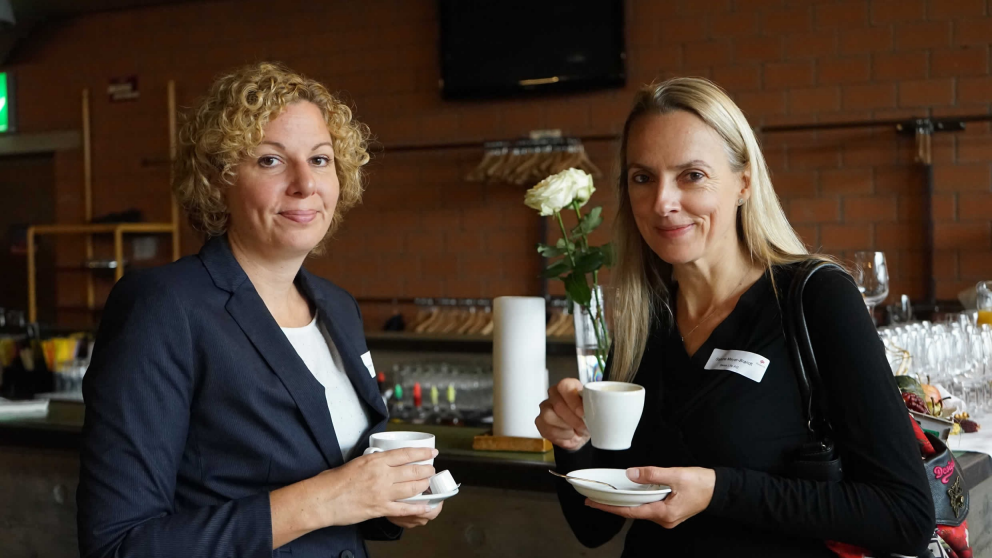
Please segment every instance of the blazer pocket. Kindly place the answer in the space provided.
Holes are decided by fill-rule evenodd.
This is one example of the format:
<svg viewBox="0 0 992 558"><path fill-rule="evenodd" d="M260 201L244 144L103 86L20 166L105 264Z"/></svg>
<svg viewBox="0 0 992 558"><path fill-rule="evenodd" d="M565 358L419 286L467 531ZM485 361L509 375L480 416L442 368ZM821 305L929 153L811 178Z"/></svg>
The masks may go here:
<svg viewBox="0 0 992 558"><path fill-rule="evenodd" d="M259 487L266 487L270 481L271 457L267 455L249 455L253 452L247 452L243 458L227 453L220 454L214 453L204 453L203 470L205 485L220 488L223 492L233 495L245 490L245 495L256 493Z"/></svg>

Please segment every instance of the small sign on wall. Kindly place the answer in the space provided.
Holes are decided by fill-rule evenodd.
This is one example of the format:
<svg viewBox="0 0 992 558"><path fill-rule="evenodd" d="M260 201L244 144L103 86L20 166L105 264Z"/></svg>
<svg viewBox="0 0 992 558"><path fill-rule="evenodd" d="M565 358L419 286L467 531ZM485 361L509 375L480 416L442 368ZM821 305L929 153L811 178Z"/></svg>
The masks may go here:
<svg viewBox="0 0 992 558"><path fill-rule="evenodd" d="M112 102L118 102L136 100L139 96L137 76L126 76L128 77L111 78L108 87L109 100Z"/></svg>
<svg viewBox="0 0 992 558"><path fill-rule="evenodd" d="M14 82L13 75L6 72L0 72L0 133L15 131L16 127L14 95Z"/></svg>

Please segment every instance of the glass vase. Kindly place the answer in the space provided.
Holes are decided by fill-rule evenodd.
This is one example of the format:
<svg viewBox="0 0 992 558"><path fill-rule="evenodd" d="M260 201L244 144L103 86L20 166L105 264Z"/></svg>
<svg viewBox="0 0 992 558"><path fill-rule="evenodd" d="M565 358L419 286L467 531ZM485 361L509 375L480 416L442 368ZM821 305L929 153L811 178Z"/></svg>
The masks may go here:
<svg viewBox="0 0 992 558"><path fill-rule="evenodd" d="M604 301L602 288L597 286L594 290L592 298L588 307L584 307L573 301L572 308L574 323L576 349L578 365L578 378L583 385L592 381L602 381L604 373L597 358L598 341L596 332L595 315L606 316L599 305ZM600 338L607 335L605 325L600 325ZM603 354L604 365L606 352L604 349Z"/></svg>

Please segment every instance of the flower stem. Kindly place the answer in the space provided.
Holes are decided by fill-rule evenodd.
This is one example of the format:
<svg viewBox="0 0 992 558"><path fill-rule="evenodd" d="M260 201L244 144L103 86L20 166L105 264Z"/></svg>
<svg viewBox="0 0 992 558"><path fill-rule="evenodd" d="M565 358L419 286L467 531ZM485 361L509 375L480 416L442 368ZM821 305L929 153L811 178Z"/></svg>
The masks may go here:
<svg viewBox="0 0 992 558"><path fill-rule="evenodd" d="M567 256L572 266L573 270L575 266L575 261L570 244L569 238L561 216L559 211L554 212L562 232Z"/></svg>
<svg viewBox="0 0 992 558"><path fill-rule="evenodd" d="M608 341L608 336L603 314L603 309L598 290L598 270L594 270L593 275L593 286L592 291L595 302L596 313L592 312L590 308L586 307L582 308L589 313L592 320L592 324L597 343L596 352L597 363L601 372L605 375L606 345ZM575 212L580 225L583 217L578 202L573 199L571 205ZM588 251L589 245L587 234L580 229L580 236L583 248ZM565 236L567 249L568 238L561 216L556 211L562 231Z"/></svg>
<svg viewBox="0 0 992 558"><path fill-rule="evenodd" d="M571 204L577 216L578 221L581 225L582 216L583 217L580 211L580 207L577 201L573 199L572 204ZM587 249L589 245L588 240L585 233L580 233L583 242L583 246Z"/></svg>
<svg viewBox="0 0 992 558"><path fill-rule="evenodd" d="M605 376L605 363L609 342L608 330L606 326L605 319L603 302L600 298L599 294L598 275L598 270L593 272L593 293L596 303L597 312L594 318L594 326L597 330L602 332L601 336L597 334L597 359L601 369Z"/></svg>

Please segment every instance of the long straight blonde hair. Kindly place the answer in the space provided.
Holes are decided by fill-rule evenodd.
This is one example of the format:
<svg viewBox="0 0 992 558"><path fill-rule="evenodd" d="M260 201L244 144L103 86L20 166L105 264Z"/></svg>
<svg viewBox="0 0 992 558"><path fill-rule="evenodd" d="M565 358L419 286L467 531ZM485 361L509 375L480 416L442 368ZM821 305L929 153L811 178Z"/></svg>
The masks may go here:
<svg viewBox="0 0 992 558"><path fill-rule="evenodd" d="M615 380L630 382L636 374L653 324L672 326L674 319L669 303L672 279L672 266L659 258L643 240L634 220L627 184L627 146L629 131L634 120L646 115L685 111L698 117L722 137L732 170L736 172L750 171L751 196L737 211L737 235L753 261L768 269L775 265L810 259L805 246L788 222L772 184L767 166L753 131L739 108L720 87L706 79L684 77L644 86L636 95L634 105L624 126L619 156L619 173L617 185L618 211L614 227L614 240L618 261L610 276L615 290L612 311L614 338L610 377Z"/></svg>

